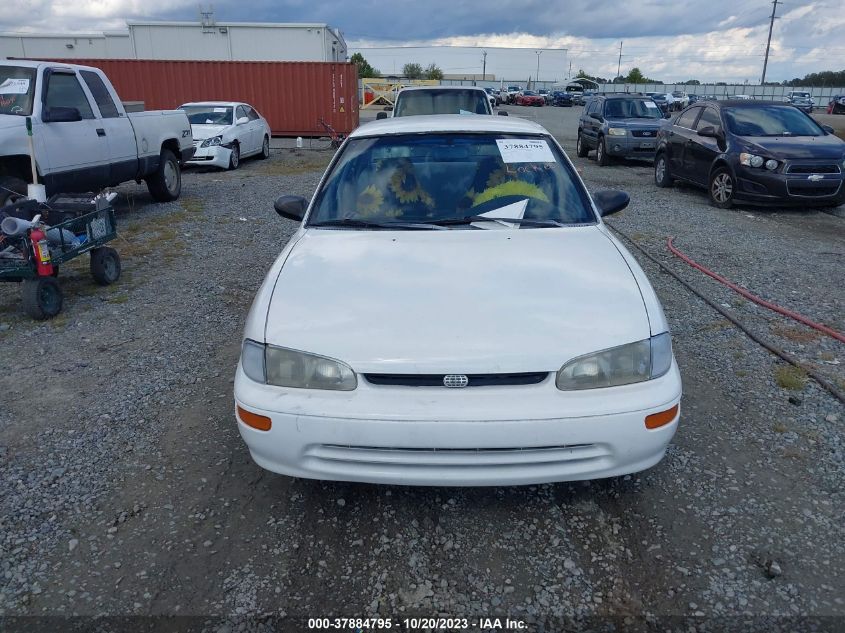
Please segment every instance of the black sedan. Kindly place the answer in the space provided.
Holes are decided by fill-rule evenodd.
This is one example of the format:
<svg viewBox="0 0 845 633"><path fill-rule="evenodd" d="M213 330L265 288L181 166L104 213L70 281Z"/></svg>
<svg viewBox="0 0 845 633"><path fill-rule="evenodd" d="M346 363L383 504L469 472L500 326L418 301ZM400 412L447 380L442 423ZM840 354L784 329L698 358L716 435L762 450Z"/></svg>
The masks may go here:
<svg viewBox="0 0 845 633"><path fill-rule="evenodd" d="M655 159L655 182L660 187L669 187L675 179L706 187L712 204L720 208L729 208L735 202L758 204L836 207L845 201L845 142L832 134L832 129L819 123L789 104L741 100L700 102L685 109L659 131Z"/></svg>

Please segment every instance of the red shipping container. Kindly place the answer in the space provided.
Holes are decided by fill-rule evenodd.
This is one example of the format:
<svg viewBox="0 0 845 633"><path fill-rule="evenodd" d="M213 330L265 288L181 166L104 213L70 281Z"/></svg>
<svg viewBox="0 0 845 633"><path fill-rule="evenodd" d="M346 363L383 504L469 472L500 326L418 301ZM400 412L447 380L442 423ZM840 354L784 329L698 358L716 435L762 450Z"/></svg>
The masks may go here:
<svg viewBox="0 0 845 633"><path fill-rule="evenodd" d="M326 136L327 132L319 122L321 118L339 133L348 134L359 125L358 83L357 68L353 63L147 60L66 59L53 61L97 67L107 75L123 101L143 101L147 110L172 109L190 101L240 101L253 105L267 120L275 136Z"/></svg>

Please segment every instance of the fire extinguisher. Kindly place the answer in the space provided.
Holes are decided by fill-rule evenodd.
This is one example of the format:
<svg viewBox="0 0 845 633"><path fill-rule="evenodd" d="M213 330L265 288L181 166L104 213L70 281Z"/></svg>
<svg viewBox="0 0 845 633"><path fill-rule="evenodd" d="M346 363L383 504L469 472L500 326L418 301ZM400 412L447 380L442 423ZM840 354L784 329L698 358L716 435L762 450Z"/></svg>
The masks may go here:
<svg viewBox="0 0 845 633"><path fill-rule="evenodd" d="M37 274L39 276L51 276L54 271L49 248L45 233L37 225L30 230L29 236L35 258Z"/></svg>

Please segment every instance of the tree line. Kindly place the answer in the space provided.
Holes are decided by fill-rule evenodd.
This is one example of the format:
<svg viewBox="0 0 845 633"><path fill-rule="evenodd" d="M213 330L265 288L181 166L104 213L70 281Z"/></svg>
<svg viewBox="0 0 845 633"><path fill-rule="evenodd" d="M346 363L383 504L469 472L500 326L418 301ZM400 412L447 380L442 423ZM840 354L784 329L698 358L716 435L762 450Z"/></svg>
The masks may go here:
<svg viewBox="0 0 845 633"><path fill-rule="evenodd" d="M402 76L410 79L418 79L441 80L443 77L443 71L434 63L429 64L427 67L423 68L421 64L415 63L406 63L403 67L402 72ZM356 53L351 56L350 61L358 66L358 78L370 78L381 77L382 73L368 62L361 53Z"/></svg>
<svg viewBox="0 0 845 633"><path fill-rule="evenodd" d="M810 73L801 78L796 78L779 82L764 82L769 86L801 86L805 85L820 86L845 86L845 70L839 71L825 71ZM665 84L663 80L649 78L643 74L639 68L635 67L626 75L621 75L611 79L589 75L581 68L575 78L585 78L600 84L626 83L631 84ZM702 82L696 79L689 79L673 83L687 85L702 85ZM726 81L715 82L715 85L728 85Z"/></svg>

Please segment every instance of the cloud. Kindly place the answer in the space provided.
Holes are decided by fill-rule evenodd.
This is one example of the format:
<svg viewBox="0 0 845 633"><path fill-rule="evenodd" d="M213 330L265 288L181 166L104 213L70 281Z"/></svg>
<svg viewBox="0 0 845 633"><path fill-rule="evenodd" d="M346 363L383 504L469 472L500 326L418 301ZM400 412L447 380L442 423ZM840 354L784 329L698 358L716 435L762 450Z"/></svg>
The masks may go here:
<svg viewBox="0 0 845 633"><path fill-rule="evenodd" d="M320 0L208 0L202 4L214 4L217 21L325 22L341 29L352 46L446 45L457 46L522 47L523 51L504 52L494 47L488 55L488 71L523 78L536 70L536 49L569 48L567 56L548 50L541 55L541 76L563 77L571 60L575 71L580 68L592 74L608 77L616 75L619 40L623 40L622 71L638 66L645 74L668 81L695 78L702 80L757 81L761 72L771 10L769 2L751 5L730 0L641 0L635 3L621 3L616 0L487 0L481 4L448 0ZM67 32L122 28L126 19L198 20L198 0L8 0L0 17L0 30ZM778 5L768 78L785 79L824 69L842 69L845 50L840 33L845 32L845 17L841 0L811 0L804 4ZM444 59L440 65L462 72L481 72L480 50L361 50L374 65L389 70L408 61Z"/></svg>

